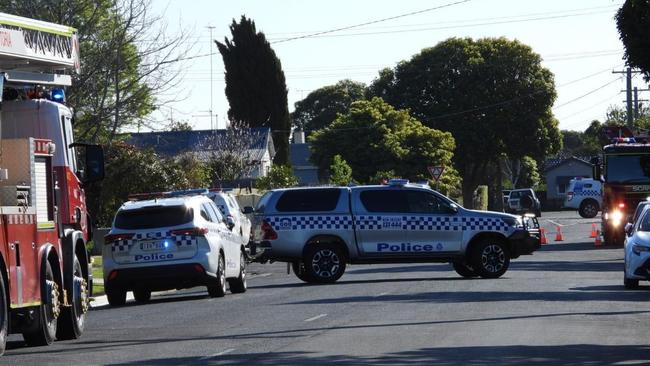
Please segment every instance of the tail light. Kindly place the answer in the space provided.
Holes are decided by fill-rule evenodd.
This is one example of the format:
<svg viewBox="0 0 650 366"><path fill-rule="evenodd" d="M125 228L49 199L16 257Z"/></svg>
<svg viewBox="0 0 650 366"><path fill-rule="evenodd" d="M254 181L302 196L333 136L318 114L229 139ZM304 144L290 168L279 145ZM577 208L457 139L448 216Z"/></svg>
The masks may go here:
<svg viewBox="0 0 650 366"><path fill-rule="evenodd" d="M208 228L194 227L192 228L180 229L171 231L172 236L173 235L184 236L203 236L207 234L208 232Z"/></svg>
<svg viewBox="0 0 650 366"><path fill-rule="evenodd" d="M625 203L619 203L618 206L620 208L625 208Z"/></svg>
<svg viewBox="0 0 650 366"><path fill-rule="evenodd" d="M105 243L109 243L117 241L126 240L132 239L134 235L133 233L124 233L120 234L113 234L107 235L103 238Z"/></svg>
<svg viewBox="0 0 650 366"><path fill-rule="evenodd" d="M261 226L262 234L262 240L275 240L278 238L277 234L273 228L268 221L263 221Z"/></svg>
<svg viewBox="0 0 650 366"><path fill-rule="evenodd" d="M574 192L569 192L565 195L567 196L567 200L570 201L572 200L574 196Z"/></svg>

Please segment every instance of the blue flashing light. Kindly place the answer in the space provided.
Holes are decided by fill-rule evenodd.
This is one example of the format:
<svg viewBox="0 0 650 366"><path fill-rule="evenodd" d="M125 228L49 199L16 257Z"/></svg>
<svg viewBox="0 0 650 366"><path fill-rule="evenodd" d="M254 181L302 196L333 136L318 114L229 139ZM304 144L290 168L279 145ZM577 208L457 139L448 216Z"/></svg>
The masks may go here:
<svg viewBox="0 0 650 366"><path fill-rule="evenodd" d="M204 189L196 189L186 190L172 191L165 194L165 196L170 197L178 197L183 196L200 195L205 194L206 196L209 192L210 191L208 189L202 188Z"/></svg>
<svg viewBox="0 0 650 366"><path fill-rule="evenodd" d="M391 186L403 186L409 183L409 180L407 179L390 179L388 183Z"/></svg>
<svg viewBox="0 0 650 366"><path fill-rule="evenodd" d="M51 100L58 103L65 103L65 93L63 89L55 88L51 90Z"/></svg>
<svg viewBox="0 0 650 366"><path fill-rule="evenodd" d="M165 240L163 243L163 247L166 249L168 249L170 245L169 241Z"/></svg>

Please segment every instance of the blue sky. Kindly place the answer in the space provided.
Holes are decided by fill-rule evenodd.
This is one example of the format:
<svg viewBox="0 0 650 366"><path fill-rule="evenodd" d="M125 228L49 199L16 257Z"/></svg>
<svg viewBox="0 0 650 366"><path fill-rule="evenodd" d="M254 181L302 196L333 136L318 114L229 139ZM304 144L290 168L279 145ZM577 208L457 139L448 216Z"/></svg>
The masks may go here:
<svg viewBox="0 0 650 366"><path fill-rule="evenodd" d="M392 67L399 62L450 37L505 37L518 40L530 46L544 59L543 65L554 73L558 95L553 112L559 120L561 129L584 130L592 119L603 120L608 107L615 104L624 107L625 94L620 92L625 86L624 77L611 71L623 69L623 46L619 40L613 16L623 1L601 0L548 0L544 1L522 0L402 0L330 0L326 1L266 0L211 1L207 0L184 1L180 0L153 0L153 11L164 14L167 23L165 31L173 33L182 28L191 33L190 42L195 42L192 55L210 54L210 30L206 27L213 26L212 38L222 41L229 33L228 25L243 14L255 20L258 30L264 32L272 42L438 7L442 8L378 23L323 35L272 44L285 72L289 94L289 109L311 91L347 78L369 84L383 67ZM210 57L206 56L184 62L185 76L172 94L188 96L183 102L169 104L162 108L164 115L190 122L195 129L210 128ZM218 128L224 128L228 105L224 90L224 67L218 51L213 47L212 69L213 111L217 114ZM640 88L648 88L639 76L632 82ZM640 93L640 99L650 99L650 92Z"/></svg>

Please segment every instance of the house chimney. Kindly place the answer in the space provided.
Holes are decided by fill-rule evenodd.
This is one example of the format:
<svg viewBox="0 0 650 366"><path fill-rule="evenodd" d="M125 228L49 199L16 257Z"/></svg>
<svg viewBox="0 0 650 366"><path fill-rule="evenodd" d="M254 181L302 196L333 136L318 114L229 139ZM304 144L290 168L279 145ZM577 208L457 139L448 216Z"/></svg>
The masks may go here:
<svg viewBox="0 0 650 366"><path fill-rule="evenodd" d="M305 142L305 135L304 131L300 130L296 130L295 132L294 130L294 143L299 144L304 144Z"/></svg>

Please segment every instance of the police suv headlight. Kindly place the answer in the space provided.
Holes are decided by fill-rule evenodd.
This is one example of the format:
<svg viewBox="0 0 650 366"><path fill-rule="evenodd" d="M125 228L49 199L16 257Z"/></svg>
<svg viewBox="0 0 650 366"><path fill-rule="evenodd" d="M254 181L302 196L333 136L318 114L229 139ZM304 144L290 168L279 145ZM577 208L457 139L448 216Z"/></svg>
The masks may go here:
<svg viewBox="0 0 650 366"><path fill-rule="evenodd" d="M523 226L523 222L521 218L517 217L518 218L510 217L501 217L502 221L508 226L513 227L519 227Z"/></svg>
<svg viewBox="0 0 650 366"><path fill-rule="evenodd" d="M643 252L650 252L650 247L648 246L640 245L635 243L632 247L632 251L637 255L639 255Z"/></svg>

